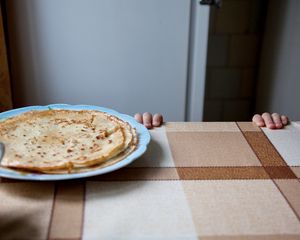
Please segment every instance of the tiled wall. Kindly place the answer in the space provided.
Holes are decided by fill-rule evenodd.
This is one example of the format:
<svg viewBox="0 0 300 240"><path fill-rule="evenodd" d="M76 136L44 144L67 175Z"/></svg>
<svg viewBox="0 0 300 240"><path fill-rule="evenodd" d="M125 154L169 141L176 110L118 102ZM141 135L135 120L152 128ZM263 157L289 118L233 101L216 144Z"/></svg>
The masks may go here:
<svg viewBox="0 0 300 240"><path fill-rule="evenodd" d="M223 0L223 6L219 9L211 8L210 26L207 63L206 86L204 117L204 121L221 121L244 120L250 120L253 113L255 89L259 59L259 54L266 11L266 0Z"/></svg>

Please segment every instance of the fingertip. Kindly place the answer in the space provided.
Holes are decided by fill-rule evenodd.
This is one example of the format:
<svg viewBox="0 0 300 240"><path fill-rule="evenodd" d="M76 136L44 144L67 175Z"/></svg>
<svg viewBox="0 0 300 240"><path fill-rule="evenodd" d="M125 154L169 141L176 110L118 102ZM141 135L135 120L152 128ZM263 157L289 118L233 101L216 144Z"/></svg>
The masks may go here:
<svg viewBox="0 0 300 240"><path fill-rule="evenodd" d="M276 125L274 123L270 123L266 125L268 126L267 127L270 129L276 129Z"/></svg>
<svg viewBox="0 0 300 240"><path fill-rule="evenodd" d="M154 121L153 124L154 127L159 127L160 125L160 123L156 121Z"/></svg>
<svg viewBox="0 0 300 240"><path fill-rule="evenodd" d="M135 120L140 123L143 123L143 119L141 114L140 113L136 113L134 116Z"/></svg>
<svg viewBox="0 0 300 240"><path fill-rule="evenodd" d="M261 115L262 117L263 118L268 117L266 118L271 117L271 114L269 112L265 112Z"/></svg>
<svg viewBox="0 0 300 240"><path fill-rule="evenodd" d="M262 121L257 121L259 122L254 122L258 125L256 126L263 127L265 126L265 123Z"/></svg>
<svg viewBox="0 0 300 240"><path fill-rule="evenodd" d="M151 129L153 127L151 123L147 122L144 121L143 124L147 129Z"/></svg>
<svg viewBox="0 0 300 240"><path fill-rule="evenodd" d="M157 127L161 126L161 125L163 122L163 118L161 114L155 114L153 117L153 126Z"/></svg>
<svg viewBox="0 0 300 240"><path fill-rule="evenodd" d="M148 112L145 112L143 115L143 123L146 128L151 129L152 127L152 114Z"/></svg>
<svg viewBox="0 0 300 240"><path fill-rule="evenodd" d="M283 115L281 117L282 123L284 126L287 125L289 120L287 116Z"/></svg>
<svg viewBox="0 0 300 240"><path fill-rule="evenodd" d="M255 114L252 119L252 121L254 121L261 118L261 115L257 114Z"/></svg>
<svg viewBox="0 0 300 240"><path fill-rule="evenodd" d="M261 115L257 114L255 114L252 119L252 122L258 126L260 127L264 127L265 125L265 123Z"/></svg>

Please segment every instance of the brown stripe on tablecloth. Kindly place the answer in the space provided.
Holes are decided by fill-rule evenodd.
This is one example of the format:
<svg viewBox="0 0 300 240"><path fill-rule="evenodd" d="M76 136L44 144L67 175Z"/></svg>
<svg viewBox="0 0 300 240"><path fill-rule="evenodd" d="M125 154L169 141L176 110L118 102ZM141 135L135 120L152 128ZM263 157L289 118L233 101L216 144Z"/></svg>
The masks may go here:
<svg viewBox="0 0 300 240"><path fill-rule="evenodd" d="M291 190L289 186L280 181L292 181L290 180L277 180L279 179L283 179L287 178L294 179L297 186L297 190L299 187L299 182L296 175L286 163L278 152L274 146L267 137L262 131L258 132L252 132L242 131L246 139L253 150L258 157L267 172L278 190L282 195L285 199L287 203L295 214L300 222L299 208L298 203L296 205L295 202L298 201L299 195L299 189L296 194L297 200L295 201L295 195L291 193ZM299 237L298 239L300 239L300 234Z"/></svg>
<svg viewBox="0 0 300 240"><path fill-rule="evenodd" d="M292 209L299 220L300 222L300 200L299 202L300 194L300 184L298 180L296 179L292 179L290 180L274 180L275 183L277 187L285 198L286 200L289 204L291 208Z"/></svg>
<svg viewBox="0 0 300 240"><path fill-rule="evenodd" d="M265 171L265 167L259 166L235 166L233 167L165 167L167 168L150 167L124 168L114 172L89 178L88 180L93 181L120 181L159 180L163 181L166 180L223 180L246 179L269 179L274 176L278 179L294 179L294 175L290 175L289 167L267 167L269 172Z"/></svg>
<svg viewBox="0 0 300 240"><path fill-rule="evenodd" d="M49 221L48 231L47 238L48 240L50 236L50 232L52 224L53 214L55 203L57 191L57 184L54 184L54 192L53 196L52 205L50 217L50 223Z"/></svg>
<svg viewBox="0 0 300 240"><path fill-rule="evenodd" d="M95 181L128 181L149 180L179 180L179 177L175 167L161 167L163 168L157 167L137 167L133 168L125 168L106 174L93 177L88 180Z"/></svg>
<svg viewBox="0 0 300 240"><path fill-rule="evenodd" d="M280 234L276 235L248 235L230 236L202 236L197 239L201 240L199 239L204 240L298 240L300 239L300 235L284 234Z"/></svg>
<svg viewBox="0 0 300 240"><path fill-rule="evenodd" d="M286 164L277 151L270 143L266 136L261 132L243 132L244 136L253 150L260 160L263 166L286 166Z"/></svg>
<svg viewBox="0 0 300 240"><path fill-rule="evenodd" d="M177 170L181 180L222 180L245 179L269 179L269 176L263 167L256 166L252 167L181 167L177 168Z"/></svg>
<svg viewBox="0 0 300 240"><path fill-rule="evenodd" d="M265 169L269 175L271 179L295 179L296 177L294 173L290 168L289 166L265 166Z"/></svg>
<svg viewBox="0 0 300 240"><path fill-rule="evenodd" d="M265 168L265 169L272 179L297 178L293 171L288 167L286 163L273 145L267 137L262 131L258 132L252 131L243 131L241 128L241 131L250 146L262 164ZM238 122L237 125L239 127Z"/></svg>
<svg viewBox="0 0 300 240"><path fill-rule="evenodd" d="M259 166L238 166L236 167L167 167L169 168L149 167L125 168L114 172L89 178L88 180L93 181L125 181L154 180L162 180L160 181L169 180L222 180L245 179L270 179L270 175L266 172L265 167ZM271 172L275 172L271 176L274 176L279 179L294 179L294 175L289 175L288 167L272 167L272 170L268 170Z"/></svg>
<svg viewBox="0 0 300 240"><path fill-rule="evenodd" d="M81 239L82 234L83 214L84 207L85 183L83 182L76 181L72 182L58 182L56 192L54 199L51 221L49 226L49 230L48 239Z"/></svg>
<svg viewBox="0 0 300 240"><path fill-rule="evenodd" d="M255 125L254 123L250 122L236 122L236 123L240 129L240 130L244 132L248 131L253 132L253 131L256 132L260 132L260 128Z"/></svg>

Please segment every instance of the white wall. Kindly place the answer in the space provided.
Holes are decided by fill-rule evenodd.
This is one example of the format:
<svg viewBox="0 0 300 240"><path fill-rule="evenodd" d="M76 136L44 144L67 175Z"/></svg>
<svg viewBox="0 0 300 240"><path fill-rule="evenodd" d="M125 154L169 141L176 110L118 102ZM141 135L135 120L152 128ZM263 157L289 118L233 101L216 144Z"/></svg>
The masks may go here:
<svg viewBox="0 0 300 240"><path fill-rule="evenodd" d="M209 11L209 7L200 5L197 0L71 0L15 0L7 2L7 9L12 68L14 100L15 106L32 105L42 105L53 103L89 104L112 108L124 113L130 114L147 111L163 113L166 121L201 120L204 90Z"/></svg>
<svg viewBox="0 0 300 240"><path fill-rule="evenodd" d="M265 111L276 112L288 115L293 120L300 120L300 35L300 0L288 0L284 1L278 0L269 1L267 20L265 28L265 34L263 44L259 77L258 91L257 96L256 111L261 113Z"/></svg>

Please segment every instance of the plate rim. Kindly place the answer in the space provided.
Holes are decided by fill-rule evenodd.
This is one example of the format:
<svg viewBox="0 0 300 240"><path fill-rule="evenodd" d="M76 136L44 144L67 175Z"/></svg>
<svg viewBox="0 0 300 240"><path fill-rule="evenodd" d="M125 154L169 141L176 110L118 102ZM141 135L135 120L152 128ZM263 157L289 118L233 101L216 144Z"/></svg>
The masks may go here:
<svg viewBox="0 0 300 240"><path fill-rule="evenodd" d="M42 181L49 181L70 180L91 177L105 174L111 172L115 171L128 165L137 159L144 154L151 139L150 133L147 128L143 125L137 122L133 117L126 114L121 113L115 110L108 108L94 105L78 104L77 105L60 103L54 103L56 104L40 105L36 105L23 107L10 110L0 113L0 121L7 119L32 110L54 110L58 109L75 110L96 110L108 113L117 117L129 123L132 127L136 129L139 141L138 144L137 149L121 161L109 166L102 168L81 173L61 174L51 174L29 173L25 173L10 169L6 168L0 167L0 177L2 177L19 180Z"/></svg>

